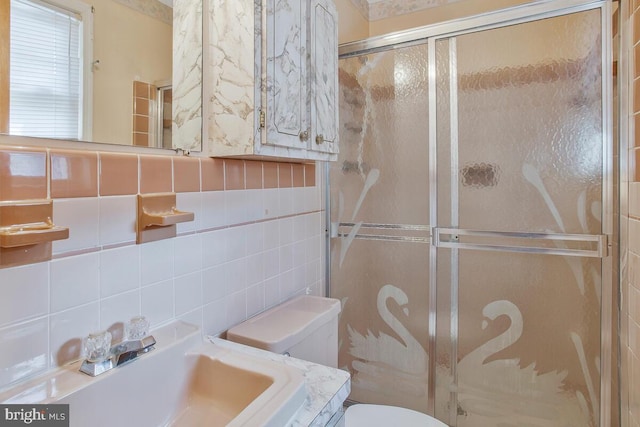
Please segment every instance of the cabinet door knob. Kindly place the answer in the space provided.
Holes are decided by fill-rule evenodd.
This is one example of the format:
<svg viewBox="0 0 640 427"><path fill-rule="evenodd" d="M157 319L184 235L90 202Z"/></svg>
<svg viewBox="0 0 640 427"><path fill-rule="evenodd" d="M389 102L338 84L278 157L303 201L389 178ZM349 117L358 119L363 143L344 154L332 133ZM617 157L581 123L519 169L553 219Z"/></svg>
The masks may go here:
<svg viewBox="0 0 640 427"><path fill-rule="evenodd" d="M321 145L324 141L324 136L321 134L320 134L316 136L316 144Z"/></svg>
<svg viewBox="0 0 640 427"><path fill-rule="evenodd" d="M299 135L300 141L304 142L308 140L309 138L309 132L307 131L301 131Z"/></svg>

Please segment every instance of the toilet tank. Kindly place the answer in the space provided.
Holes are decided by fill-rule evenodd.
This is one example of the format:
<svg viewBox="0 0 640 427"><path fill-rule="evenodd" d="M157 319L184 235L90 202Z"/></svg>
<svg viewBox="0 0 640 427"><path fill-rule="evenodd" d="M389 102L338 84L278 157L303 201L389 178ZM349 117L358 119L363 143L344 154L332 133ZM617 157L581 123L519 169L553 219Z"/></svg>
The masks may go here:
<svg viewBox="0 0 640 427"><path fill-rule="evenodd" d="M338 341L338 317L341 308L339 300L335 299L305 295L291 299L240 324L228 330L227 335L228 340L282 354L286 353L297 358L332 367L337 367Z"/></svg>

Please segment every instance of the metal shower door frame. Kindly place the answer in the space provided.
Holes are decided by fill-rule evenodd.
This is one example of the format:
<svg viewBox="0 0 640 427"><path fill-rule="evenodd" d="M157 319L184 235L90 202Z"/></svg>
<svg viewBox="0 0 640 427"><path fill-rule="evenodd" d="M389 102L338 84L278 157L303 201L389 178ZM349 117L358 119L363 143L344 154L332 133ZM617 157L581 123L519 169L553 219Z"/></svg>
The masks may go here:
<svg viewBox="0 0 640 427"><path fill-rule="evenodd" d="M602 117L603 139L602 190L602 233L606 239L590 236L597 241L599 255L605 255L602 260L601 342L600 409L600 427L609 427L611 419L606 416L611 413L612 359L612 346L615 340L611 333L613 318L613 286L612 282L613 262L611 251L613 240L614 209L613 177L613 92L611 30L611 3L605 0L545 0L493 12L389 34L339 46L339 57L344 58L418 44L428 43L428 74L429 100L429 185L430 213L429 224L433 227L432 240L429 252L430 273L429 282L429 343L430 355L436 351L437 270L436 263L438 246L433 243L433 238L445 230L434 227L438 224L437 185L437 126L436 73L436 41L444 39L452 39L451 48L455 54L455 37L462 35L535 21L589 10L600 9L602 30ZM331 282L331 256L330 233L331 217L329 167L328 162L325 167L326 239L326 294L330 296ZM452 358L456 361L457 333L457 292L457 268L453 268L451 292L452 306L450 315ZM428 409L430 414L435 414L436 375L436 357L429 357L428 396ZM457 162L457 100L454 96L456 85L451 85L451 95L452 163ZM452 219L451 228L457 227L457 198L452 196ZM452 249L452 267L457 266L457 249ZM457 172L456 164L452 164L452 173ZM452 413L456 412L457 404L451 406ZM451 180L452 186L457 184L457 177ZM456 378L454 362L451 375ZM455 55L450 55L450 61L455 61ZM452 72L451 81L457 77Z"/></svg>

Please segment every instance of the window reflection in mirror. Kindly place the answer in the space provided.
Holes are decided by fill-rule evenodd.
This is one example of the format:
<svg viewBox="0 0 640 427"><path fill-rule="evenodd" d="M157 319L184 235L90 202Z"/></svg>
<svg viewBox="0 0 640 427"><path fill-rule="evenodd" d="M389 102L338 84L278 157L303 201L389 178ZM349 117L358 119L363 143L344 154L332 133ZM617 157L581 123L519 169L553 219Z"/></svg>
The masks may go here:
<svg viewBox="0 0 640 427"><path fill-rule="evenodd" d="M0 40L0 75L9 74L9 79L0 77L0 133L132 145L143 145L137 135L145 124L148 138L144 146L162 147L160 116L156 114L163 110L157 91L158 87L170 86L172 70L172 9L157 0L92 0L90 4L87 0L1 0L0 9ZM136 85L141 82L154 89L143 118L136 109Z"/></svg>
<svg viewBox="0 0 640 427"><path fill-rule="evenodd" d="M88 102L91 98L91 75L83 72L83 58L91 55L91 40L88 36L91 32L92 23L90 7L82 2L71 0L55 0L56 4L42 3L31 0L10 0L10 44L9 67L10 72L9 131L12 135L80 139L91 133L90 124L91 106Z"/></svg>

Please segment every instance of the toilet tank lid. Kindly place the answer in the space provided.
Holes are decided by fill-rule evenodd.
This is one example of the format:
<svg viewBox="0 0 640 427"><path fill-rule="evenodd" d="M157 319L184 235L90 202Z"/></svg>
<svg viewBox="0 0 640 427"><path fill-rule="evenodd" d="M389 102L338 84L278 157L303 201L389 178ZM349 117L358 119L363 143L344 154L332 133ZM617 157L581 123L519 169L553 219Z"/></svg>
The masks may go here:
<svg viewBox="0 0 640 427"><path fill-rule="evenodd" d="M338 316L340 309L340 301L336 299L304 295L292 299L282 304L260 314L228 330L227 335L228 340L259 348L277 353L283 353L322 326Z"/></svg>

